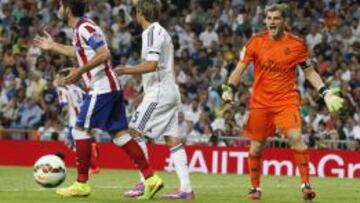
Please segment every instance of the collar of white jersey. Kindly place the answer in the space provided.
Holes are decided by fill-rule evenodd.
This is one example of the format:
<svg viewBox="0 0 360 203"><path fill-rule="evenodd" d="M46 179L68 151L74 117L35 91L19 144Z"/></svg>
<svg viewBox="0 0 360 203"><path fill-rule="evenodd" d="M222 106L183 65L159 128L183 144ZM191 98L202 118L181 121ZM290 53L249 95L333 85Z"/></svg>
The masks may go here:
<svg viewBox="0 0 360 203"><path fill-rule="evenodd" d="M153 23L149 25L147 29L144 30L144 32L146 32L152 28L153 27L157 25L161 25L157 22L153 22Z"/></svg>

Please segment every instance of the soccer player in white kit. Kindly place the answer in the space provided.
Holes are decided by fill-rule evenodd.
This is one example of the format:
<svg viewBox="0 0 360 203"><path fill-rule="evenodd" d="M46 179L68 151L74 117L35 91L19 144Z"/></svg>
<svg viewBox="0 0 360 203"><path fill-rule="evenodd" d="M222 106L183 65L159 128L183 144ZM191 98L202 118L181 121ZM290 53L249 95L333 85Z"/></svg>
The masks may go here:
<svg viewBox="0 0 360 203"><path fill-rule="evenodd" d="M187 163L187 157L182 143L179 137L178 126L178 113L181 102L179 89L175 79L174 66L174 50L172 40L166 29L157 22L159 18L161 10L161 6L159 0L139 0L137 3L137 11L136 18L144 30L142 34L142 48L141 57L144 62L139 65L131 67L119 67L114 70L119 75L129 74L133 75L138 74L142 74L142 81L144 92L143 100L136 110L133 114L129 124L130 129L129 131L132 136L137 138L145 135L150 138L154 139L164 135L166 143L170 146L170 156L175 166L176 172L180 180L180 189L174 193L162 195L162 198L171 199L185 199L190 200L194 199L194 193L191 188ZM142 194L142 186L138 184L134 189L126 193L125 196L132 197ZM147 153L146 143L139 142L146 155Z"/></svg>
<svg viewBox="0 0 360 203"><path fill-rule="evenodd" d="M45 37L35 37L34 44L45 50L49 50L72 57L76 56L79 66L71 68L69 73L63 80L63 84L71 84L77 81L81 78L86 86L87 92L82 104L80 110L73 133L76 144L77 166L77 180L69 187L58 189L56 192L59 196L70 197L74 196L83 197L90 195L90 186L88 183L91 154L91 136L87 133L93 129L101 129L110 133L113 137L113 143L122 148L127 155L132 159L145 178L145 187L144 194L137 199L150 199L162 188L163 184L162 180L155 174L149 165L144 153L139 145L127 132L128 126L123 95L117 78L111 67L111 56L106 43L106 39L101 28L90 19L84 16L85 11L87 4L85 0L60 0L59 16L73 29L73 37L72 46L63 45L55 42L47 32Z"/></svg>
<svg viewBox="0 0 360 203"><path fill-rule="evenodd" d="M74 84L66 85L57 85L56 86L58 97L59 103L62 107L62 109L66 109L68 117L68 121L66 125L66 139L65 144L71 149L75 149L75 144L73 134L72 132L76 125L77 116L78 116L80 112L80 108L83 102L83 98L85 93L81 88ZM100 170L97 163L99 158L99 150L96 141L92 138L91 150L91 154L90 171L89 169L90 174L94 174L99 173ZM59 74L56 80L57 83L63 77Z"/></svg>

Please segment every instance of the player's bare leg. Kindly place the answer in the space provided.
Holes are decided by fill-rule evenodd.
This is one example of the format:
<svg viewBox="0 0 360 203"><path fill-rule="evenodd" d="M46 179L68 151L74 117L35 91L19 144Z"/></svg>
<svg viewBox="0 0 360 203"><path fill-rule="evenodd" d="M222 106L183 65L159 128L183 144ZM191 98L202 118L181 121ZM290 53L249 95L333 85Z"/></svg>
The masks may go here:
<svg viewBox="0 0 360 203"><path fill-rule="evenodd" d="M186 153L183 145L181 141L178 137L174 136L165 136L165 139L167 144L170 148L170 157L175 166L175 170L178 177L180 181L180 187L176 192L162 195L162 198L167 199L176 199L193 200L195 197L194 193L191 187L187 162L188 162Z"/></svg>
<svg viewBox="0 0 360 203"><path fill-rule="evenodd" d="M290 129L287 133L289 141L290 144L294 154L294 158L297 166L299 169L300 174L301 178L301 189L303 196L304 200L311 200L315 198L316 194L314 190L312 188L310 184L309 177L309 154L308 149L301 136L301 132L300 129Z"/></svg>
<svg viewBox="0 0 360 203"><path fill-rule="evenodd" d="M261 172L262 166L261 153L265 145L266 141L259 142L259 141L252 140L250 145L248 161L250 179L251 183L251 187L248 194L248 198L254 200L260 200L261 198L261 191L260 182Z"/></svg>

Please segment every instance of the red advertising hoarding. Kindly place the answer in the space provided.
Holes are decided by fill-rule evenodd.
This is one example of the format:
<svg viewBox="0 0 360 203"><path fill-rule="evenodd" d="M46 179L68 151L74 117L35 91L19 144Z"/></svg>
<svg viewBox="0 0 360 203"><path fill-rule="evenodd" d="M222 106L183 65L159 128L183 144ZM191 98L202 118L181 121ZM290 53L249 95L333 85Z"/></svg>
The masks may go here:
<svg viewBox="0 0 360 203"><path fill-rule="evenodd" d="M197 146L186 146L188 156L189 168L191 172L219 174L235 173L240 174L247 174L247 148L223 147ZM0 165L32 166L35 161L42 155L58 152L63 152L66 156L66 162L67 166L75 166L75 154L66 148L63 143L56 142L18 141L10 141L2 140L0 143ZM312 175L323 177L355 178L360 178L360 152L341 151L333 150L311 150L310 153L311 158L310 171ZM266 149L263 154L263 173L266 175L283 175L290 176L299 175L293 160L292 150L287 149ZM100 167L105 168L134 169L134 165L122 151L121 149L110 143L102 143L100 146L101 157L100 158ZM151 163L154 169L159 170L173 170L169 155L168 147L161 145L149 145L149 150Z"/></svg>

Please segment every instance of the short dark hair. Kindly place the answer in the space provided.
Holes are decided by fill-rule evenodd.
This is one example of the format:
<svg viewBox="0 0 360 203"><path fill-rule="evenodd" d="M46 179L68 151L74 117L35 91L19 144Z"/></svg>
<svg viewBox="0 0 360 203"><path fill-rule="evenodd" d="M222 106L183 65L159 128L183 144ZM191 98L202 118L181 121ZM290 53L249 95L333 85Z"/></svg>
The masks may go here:
<svg viewBox="0 0 360 203"><path fill-rule="evenodd" d="M68 8L69 8L71 12L75 17L79 17L84 16L86 10L86 6L87 6L86 0L61 0L63 5Z"/></svg>
<svg viewBox="0 0 360 203"><path fill-rule="evenodd" d="M160 17L161 9L161 2L158 0L139 0L137 4L137 9L140 11L147 21L152 22L158 21Z"/></svg>
<svg viewBox="0 0 360 203"><path fill-rule="evenodd" d="M268 5L265 9L265 16L267 16L268 12L280 11L278 12L280 12L282 17L285 18L287 17L288 8L287 4L281 3L283 4L273 4L269 6Z"/></svg>

